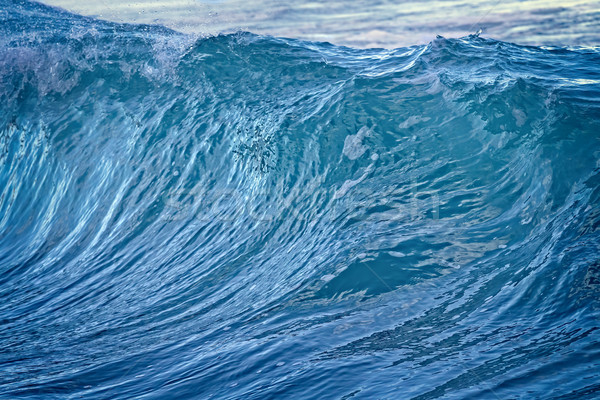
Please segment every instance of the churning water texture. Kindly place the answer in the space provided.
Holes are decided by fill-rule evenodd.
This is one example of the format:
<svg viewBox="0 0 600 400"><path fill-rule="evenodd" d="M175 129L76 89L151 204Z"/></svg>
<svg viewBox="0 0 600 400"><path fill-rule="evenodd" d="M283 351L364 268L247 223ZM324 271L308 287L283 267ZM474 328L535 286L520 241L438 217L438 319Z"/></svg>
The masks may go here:
<svg viewBox="0 0 600 400"><path fill-rule="evenodd" d="M427 45L389 50L363 50L242 33L197 39L158 27L113 24L73 15L32 2L2 0L0 12L0 399L272 399L595 398L600 391L600 49L524 47L475 36L458 39L437 38Z"/></svg>

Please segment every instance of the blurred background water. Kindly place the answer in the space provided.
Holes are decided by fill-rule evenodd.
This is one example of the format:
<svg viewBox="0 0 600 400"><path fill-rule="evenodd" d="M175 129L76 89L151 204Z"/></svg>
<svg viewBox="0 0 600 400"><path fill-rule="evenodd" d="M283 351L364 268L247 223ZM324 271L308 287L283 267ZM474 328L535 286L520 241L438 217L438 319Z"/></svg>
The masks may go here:
<svg viewBox="0 0 600 400"><path fill-rule="evenodd" d="M185 32L212 34L240 30L281 37L298 38L314 41L326 41L336 44L363 48L370 47L392 48L427 43L438 35L446 37L462 37L482 29L485 35L501 40L520 44L565 46L570 45L588 46L600 44L600 2L593 0L508 1L488 0L391 1L387 0L324 1L238 0L144 0L132 2L115 0L81 1L76 0L44 0L48 4L57 5L78 13L119 22L152 23L164 25Z"/></svg>

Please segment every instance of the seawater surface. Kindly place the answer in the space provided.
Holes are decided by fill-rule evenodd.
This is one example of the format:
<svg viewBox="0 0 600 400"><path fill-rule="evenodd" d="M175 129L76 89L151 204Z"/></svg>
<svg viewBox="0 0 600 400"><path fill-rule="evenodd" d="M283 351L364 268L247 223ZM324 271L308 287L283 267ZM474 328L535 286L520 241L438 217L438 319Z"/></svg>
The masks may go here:
<svg viewBox="0 0 600 400"><path fill-rule="evenodd" d="M325 1L303 0L138 0L134 1L112 0L89 1L73 0L43 0L44 3L62 7L77 13L114 21L159 24L190 33L211 34L242 30L265 35L296 38L315 41L326 41L340 45L365 48L374 47L394 48L427 43L438 34L447 37L461 37L482 30L485 34L501 40L519 44L568 46L575 45L597 46L600 42L600 0L365 0L331 0Z"/></svg>
<svg viewBox="0 0 600 400"><path fill-rule="evenodd" d="M593 48L525 47L472 35L390 50L362 50L329 44L240 33L198 39L160 27L103 22L27 1L0 0L0 399L270 399L597 398L600 390L600 50Z"/></svg>

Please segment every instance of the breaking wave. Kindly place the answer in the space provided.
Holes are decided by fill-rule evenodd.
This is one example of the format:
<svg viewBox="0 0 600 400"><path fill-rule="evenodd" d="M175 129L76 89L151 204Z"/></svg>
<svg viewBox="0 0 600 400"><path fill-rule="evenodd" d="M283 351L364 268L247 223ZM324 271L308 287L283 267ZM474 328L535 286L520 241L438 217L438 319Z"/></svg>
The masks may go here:
<svg viewBox="0 0 600 400"><path fill-rule="evenodd" d="M158 27L116 24L80 17L35 3L3 0L0 20L0 398L205 398L564 398L593 398L600 389L599 302L600 282L600 50L524 47L474 36L457 39L438 38L423 47L363 50L241 33L198 39Z"/></svg>

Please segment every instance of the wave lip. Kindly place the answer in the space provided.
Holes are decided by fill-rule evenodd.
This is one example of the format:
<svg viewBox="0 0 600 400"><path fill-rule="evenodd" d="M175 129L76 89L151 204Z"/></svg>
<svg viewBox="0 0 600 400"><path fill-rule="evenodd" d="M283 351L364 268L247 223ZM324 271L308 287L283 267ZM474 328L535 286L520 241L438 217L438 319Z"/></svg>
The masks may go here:
<svg viewBox="0 0 600 400"><path fill-rule="evenodd" d="M474 36L457 39L437 38L427 45L389 50L361 50L327 44L241 33L197 39L158 27L116 24L80 17L35 3L10 1L0 14L0 341L0 396L23 398L247 398L284 397L355 398L520 397L593 397L597 390L599 199L600 52L594 48L575 49L526 47Z"/></svg>

